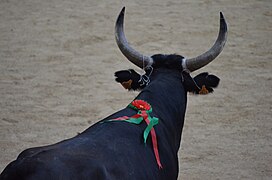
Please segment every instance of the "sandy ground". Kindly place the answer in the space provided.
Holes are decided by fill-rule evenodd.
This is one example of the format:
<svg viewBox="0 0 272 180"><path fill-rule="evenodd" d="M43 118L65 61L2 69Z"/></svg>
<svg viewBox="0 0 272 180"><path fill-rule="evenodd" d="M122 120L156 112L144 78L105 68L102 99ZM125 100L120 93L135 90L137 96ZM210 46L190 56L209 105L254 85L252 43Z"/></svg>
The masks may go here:
<svg viewBox="0 0 272 180"><path fill-rule="evenodd" d="M197 73L207 71L218 75L221 79L220 87L210 96L189 96L185 127L183 132L182 145L179 152L180 168L179 179L206 179L272 179L272 48L272 0L205 0L201 1L183 0L159 0L155 1L139 0L126 0L120 1L96 0L0 0L0 153L0 171L23 150L29 147L50 144L74 136L102 118L124 107L136 96L137 92L127 92L118 84L114 82L113 73L119 69L136 68L124 58L117 48L114 38L114 22L122 6L127 6L126 21L126 34L132 45L145 54L164 53L178 53L187 57L196 56L205 51L213 44L218 32L219 11L223 11L229 26L228 42L223 52L217 60Z"/></svg>

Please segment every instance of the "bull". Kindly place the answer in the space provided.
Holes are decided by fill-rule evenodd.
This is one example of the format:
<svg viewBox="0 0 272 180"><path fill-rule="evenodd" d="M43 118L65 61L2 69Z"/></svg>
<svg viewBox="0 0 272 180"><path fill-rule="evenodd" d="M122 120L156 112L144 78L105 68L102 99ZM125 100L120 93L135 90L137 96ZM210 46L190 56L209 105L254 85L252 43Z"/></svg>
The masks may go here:
<svg viewBox="0 0 272 180"><path fill-rule="evenodd" d="M109 116L93 125L81 133L74 137L52 145L27 149L20 153L16 160L10 163L3 171L0 176L0 180L56 180L62 179L67 180L100 179L133 179L137 180L142 179L154 180L165 179L177 179L179 170L178 155L181 139L187 100L187 93L190 92L197 94L206 94L212 92L219 82L219 78L215 76L204 73L192 78L189 73L201 68L214 60L221 52L225 44L227 37L227 25L222 13L220 13L220 26L219 33L214 45L206 52L194 58L187 59L180 55L174 54L165 55L161 54L150 56L143 55L131 47L126 39L123 28L125 8L123 8L118 17L115 26L115 36L118 47L126 58L137 66L145 70L145 74L141 75L132 69L119 71L115 73L116 81L122 84L126 89L133 90L140 90L139 94L134 100L141 100L152 107L152 112L147 113L144 111L146 116L140 116L140 111L129 106ZM130 117L135 117L137 116L145 117L146 123L128 123ZM150 128L145 140L143 138L143 134L151 122L154 118L155 116L158 123ZM156 137L156 143L153 142L153 137Z"/></svg>

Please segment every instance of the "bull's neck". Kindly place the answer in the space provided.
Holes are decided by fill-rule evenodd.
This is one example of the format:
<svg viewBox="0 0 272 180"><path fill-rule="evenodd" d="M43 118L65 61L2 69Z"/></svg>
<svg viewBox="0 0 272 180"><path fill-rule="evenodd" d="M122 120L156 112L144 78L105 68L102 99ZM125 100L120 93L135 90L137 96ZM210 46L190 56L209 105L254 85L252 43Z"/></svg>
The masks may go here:
<svg viewBox="0 0 272 180"><path fill-rule="evenodd" d="M167 140L173 144L176 151L178 150L180 143L182 131L183 126L187 100L187 96L182 84L182 79L181 75L177 72L173 72L168 70L162 70L159 72L157 72L151 80L151 83L138 95L136 99L141 99L146 101L151 104L153 111L153 115L159 118L159 125L157 128L163 136L166 136Z"/></svg>

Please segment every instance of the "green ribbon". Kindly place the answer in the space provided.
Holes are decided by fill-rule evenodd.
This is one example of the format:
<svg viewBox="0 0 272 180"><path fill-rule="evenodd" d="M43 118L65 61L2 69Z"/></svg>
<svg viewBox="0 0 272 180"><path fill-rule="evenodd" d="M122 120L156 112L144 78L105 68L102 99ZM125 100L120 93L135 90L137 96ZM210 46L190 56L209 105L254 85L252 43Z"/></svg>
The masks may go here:
<svg viewBox="0 0 272 180"><path fill-rule="evenodd" d="M144 142L146 145L147 138L150 132L153 127L154 126L158 124L159 120L159 119L155 117L151 117L148 112L152 112L152 108L151 111L149 110L150 111L139 111L137 115L133 116L128 119L124 119L124 121L135 124L139 125L137 124L139 124L143 121L145 117L145 112L146 112L147 118L146 117L145 121L149 121L147 122L148 126L145 129L143 134Z"/></svg>
<svg viewBox="0 0 272 180"><path fill-rule="evenodd" d="M152 141L153 147L154 152L155 156L159 169L162 169L162 166L160 160L157 143L157 139L155 131L156 130L152 127L158 124L159 120L159 119L155 117L151 117L150 114L152 111L152 109L150 105L144 101L140 100L142 104L139 105L147 105L149 106L149 110L143 110L143 108L139 108L133 105L132 103L127 106L129 107L138 111L139 112L135 115L130 117L125 116L110 120L107 121L116 121L121 120L134 124L140 124L143 120L146 122L147 126L144 131L143 135L145 146L149 134L151 134Z"/></svg>

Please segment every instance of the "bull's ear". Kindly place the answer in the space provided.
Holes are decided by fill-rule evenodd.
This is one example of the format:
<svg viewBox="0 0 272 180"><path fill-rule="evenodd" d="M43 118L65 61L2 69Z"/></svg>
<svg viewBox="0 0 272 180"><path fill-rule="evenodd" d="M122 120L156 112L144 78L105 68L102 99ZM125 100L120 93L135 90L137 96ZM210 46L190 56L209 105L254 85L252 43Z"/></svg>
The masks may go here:
<svg viewBox="0 0 272 180"><path fill-rule="evenodd" d="M220 81L220 80L217 76L208 74L208 72L203 72L205 73L202 73L194 77L194 80L199 87L201 88L200 91L196 92L196 94L206 94L210 93L214 91L213 88L216 88L218 85Z"/></svg>
<svg viewBox="0 0 272 180"><path fill-rule="evenodd" d="M194 79L199 86L205 85L211 87L216 88L218 85L220 80L217 76L210 74L207 73L209 72L206 72L202 73L194 77Z"/></svg>
<svg viewBox="0 0 272 180"><path fill-rule="evenodd" d="M183 83L186 90L194 94L199 94L203 95L214 92L213 88L216 88L218 85L220 80L217 76L213 75L210 75L206 72L200 74L192 78L189 73L184 72L182 73L183 77Z"/></svg>
<svg viewBox="0 0 272 180"><path fill-rule="evenodd" d="M130 70L123 70L115 72L116 81L120 83L125 89L132 90L136 90L140 88L140 86L139 82L141 75L136 72L132 69L128 69Z"/></svg>

